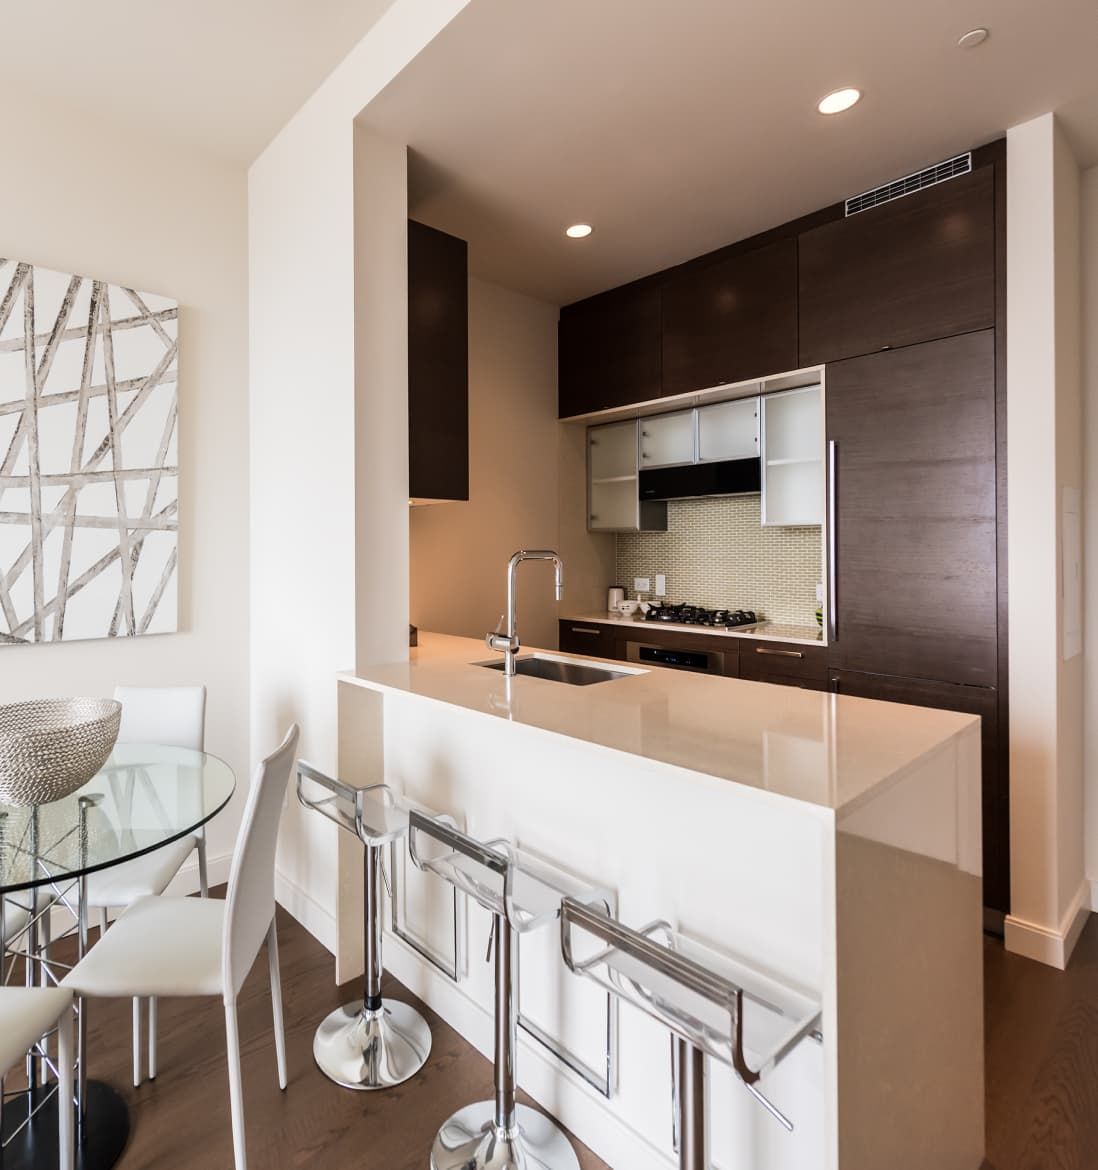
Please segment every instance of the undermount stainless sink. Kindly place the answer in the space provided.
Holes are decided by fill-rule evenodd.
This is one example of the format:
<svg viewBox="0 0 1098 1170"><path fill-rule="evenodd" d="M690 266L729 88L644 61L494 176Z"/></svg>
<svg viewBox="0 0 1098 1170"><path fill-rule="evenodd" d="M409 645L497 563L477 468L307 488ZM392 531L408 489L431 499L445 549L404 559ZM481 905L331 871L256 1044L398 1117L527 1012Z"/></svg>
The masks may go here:
<svg viewBox="0 0 1098 1170"><path fill-rule="evenodd" d="M578 686L584 686L625 677L641 672L630 670L620 670L584 662L580 662L534 654L517 658L515 664L515 673ZM474 664L490 669L503 671L505 663L501 660Z"/></svg>

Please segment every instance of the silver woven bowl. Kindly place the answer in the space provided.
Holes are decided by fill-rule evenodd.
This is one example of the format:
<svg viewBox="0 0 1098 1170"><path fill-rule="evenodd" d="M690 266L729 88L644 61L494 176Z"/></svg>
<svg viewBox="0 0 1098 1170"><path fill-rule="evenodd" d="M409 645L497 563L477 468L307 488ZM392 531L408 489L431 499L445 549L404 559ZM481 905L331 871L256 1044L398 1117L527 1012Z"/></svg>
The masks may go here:
<svg viewBox="0 0 1098 1170"><path fill-rule="evenodd" d="M78 790L101 769L114 746L119 732L122 708L118 701L92 698L75 698L24 702L0 706L0 803L15 805L37 805L61 799Z"/></svg>

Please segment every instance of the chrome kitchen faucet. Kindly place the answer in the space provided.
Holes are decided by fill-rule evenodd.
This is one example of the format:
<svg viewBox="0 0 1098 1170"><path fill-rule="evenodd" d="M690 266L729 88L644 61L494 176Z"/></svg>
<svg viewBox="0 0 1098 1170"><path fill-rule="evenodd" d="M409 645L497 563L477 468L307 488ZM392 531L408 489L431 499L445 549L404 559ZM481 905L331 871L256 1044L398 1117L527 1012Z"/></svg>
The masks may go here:
<svg viewBox="0 0 1098 1170"><path fill-rule="evenodd" d="M563 562L558 554L551 550L519 550L514 553L508 562L506 630L502 633L497 630L486 635L486 644L489 649L504 652L504 675L510 677L515 675L515 661L520 645L517 629L516 609L517 605L516 574L518 566L522 561L537 560L553 561L555 568L555 594L558 601L563 598Z"/></svg>

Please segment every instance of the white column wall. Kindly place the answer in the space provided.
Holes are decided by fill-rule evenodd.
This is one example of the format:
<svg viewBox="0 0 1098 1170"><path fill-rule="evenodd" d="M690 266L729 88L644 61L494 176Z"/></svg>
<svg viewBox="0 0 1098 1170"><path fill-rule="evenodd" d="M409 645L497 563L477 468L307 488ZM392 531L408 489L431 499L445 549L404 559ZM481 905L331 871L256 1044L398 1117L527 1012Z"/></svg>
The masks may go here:
<svg viewBox="0 0 1098 1170"><path fill-rule="evenodd" d="M1098 612L1098 166L1084 172L1081 181L1082 336L1084 411L1084 552L1084 587L1085 609L1091 613ZM1091 908L1098 909L1098 620L1084 623L1085 659L1085 726L1086 870L1091 886Z"/></svg>
<svg viewBox="0 0 1098 1170"><path fill-rule="evenodd" d="M355 457L355 207L354 120L366 104L464 7L467 0L397 0L258 158L249 172L249 243L251 298L251 520L252 524L251 653L251 728L253 756L269 749L285 724L296 718L302 725L301 754L333 769L337 756L336 672L354 666L357 610L372 599L356 595L356 506ZM325 944L335 949L338 870L334 828L290 801L284 817L278 864L278 898ZM407 532L373 551L378 563L392 568L390 604L407 614ZM378 391L396 401L406 395L406 386L390 383Z"/></svg>
<svg viewBox="0 0 1098 1170"><path fill-rule="evenodd" d="M1052 113L1008 131L1007 201L1008 275L1008 489L1012 911L1006 922L1007 948L1059 966L1065 966L1083 923L1090 892L1084 881L1082 810L1082 656L1063 660L1062 508L1064 487L1082 487L1081 406L1079 394L1078 169Z"/></svg>

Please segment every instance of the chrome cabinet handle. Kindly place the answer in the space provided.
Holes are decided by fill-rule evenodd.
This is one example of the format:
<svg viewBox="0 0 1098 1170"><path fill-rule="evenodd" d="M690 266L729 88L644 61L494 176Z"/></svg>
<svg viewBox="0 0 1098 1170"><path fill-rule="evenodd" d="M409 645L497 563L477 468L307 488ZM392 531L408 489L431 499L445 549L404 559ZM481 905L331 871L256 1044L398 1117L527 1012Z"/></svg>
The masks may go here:
<svg viewBox="0 0 1098 1170"><path fill-rule="evenodd" d="M837 642L839 635L838 619L837 528L838 456L838 440L829 440L828 446L828 642Z"/></svg>
<svg viewBox="0 0 1098 1170"><path fill-rule="evenodd" d="M572 626L570 628L570 632L582 634L598 635L602 632L599 628L589 627L578 627Z"/></svg>
<svg viewBox="0 0 1098 1170"><path fill-rule="evenodd" d="M757 654L773 656L788 657L800 659L804 658L803 652L790 650L784 650L762 647L754 647Z"/></svg>

